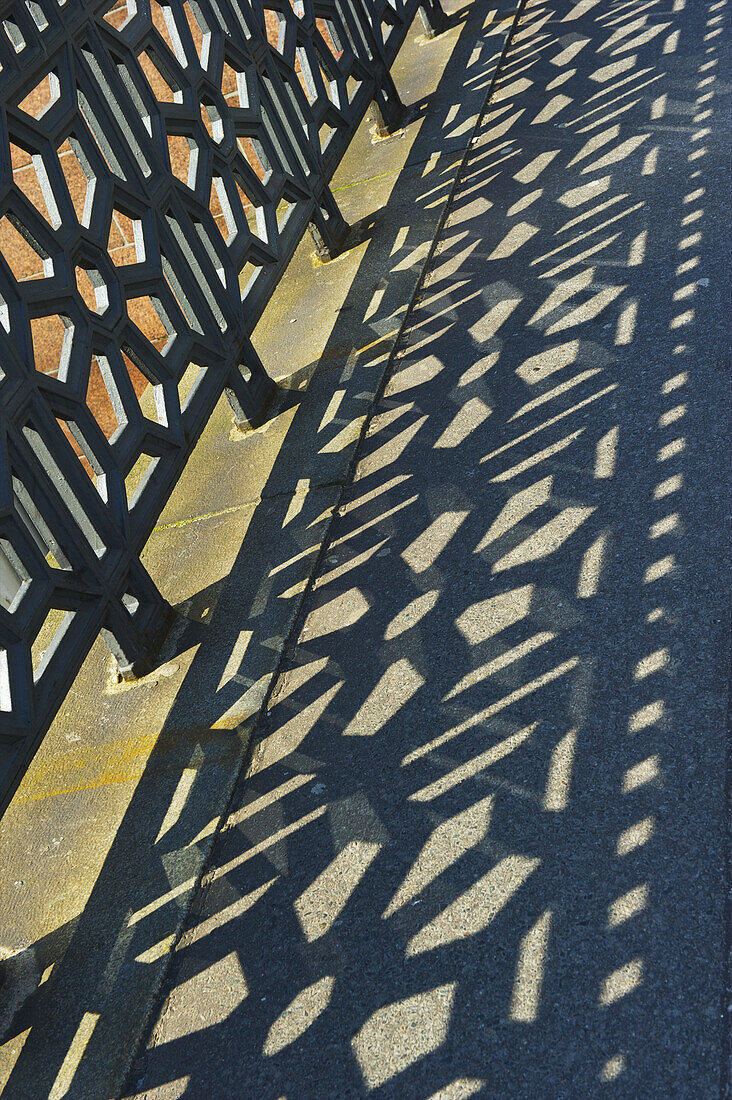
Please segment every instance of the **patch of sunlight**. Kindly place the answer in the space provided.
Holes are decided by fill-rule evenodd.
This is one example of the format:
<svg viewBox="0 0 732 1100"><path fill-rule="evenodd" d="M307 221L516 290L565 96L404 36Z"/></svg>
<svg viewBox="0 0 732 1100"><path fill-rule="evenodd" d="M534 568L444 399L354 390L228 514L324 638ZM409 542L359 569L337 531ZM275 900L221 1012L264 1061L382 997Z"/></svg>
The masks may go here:
<svg viewBox="0 0 732 1100"><path fill-rule="evenodd" d="M543 152L531 160L527 165L514 175L514 180L524 184L532 183L549 165L559 153L559 149Z"/></svg>
<svg viewBox="0 0 732 1100"><path fill-rule="evenodd" d="M386 390L385 396L395 396L416 386L425 384L430 382L444 370L444 365L437 357L430 355L406 366L394 374L389 380Z"/></svg>
<svg viewBox="0 0 732 1100"><path fill-rule="evenodd" d="M434 607L439 597L439 590L435 589L417 597L413 600L395 616L387 626L384 633L384 640L390 641L411 629L421 621Z"/></svg>
<svg viewBox="0 0 732 1100"><path fill-rule="evenodd" d="M608 1082L615 1080L625 1072L627 1065L627 1060L624 1054L619 1053L607 1059L603 1064L600 1070L599 1076L601 1081Z"/></svg>
<svg viewBox="0 0 732 1100"><path fill-rule="evenodd" d="M502 910L541 862L538 858L514 855L504 858L411 938L405 951L408 958L477 934L484 930Z"/></svg>
<svg viewBox="0 0 732 1100"><path fill-rule="evenodd" d="M174 989L169 998L163 1021L163 1037L166 1044L221 1023L231 1015L248 995L249 990L239 962L238 953L234 951L213 963L182 983ZM189 1011L190 1004L196 1006L195 1014Z"/></svg>
<svg viewBox="0 0 732 1100"><path fill-rule="evenodd" d="M243 630L238 635L228 659L217 688L217 693L228 683L237 677L249 644L253 635L253 631L249 630Z"/></svg>
<svg viewBox="0 0 732 1100"><path fill-rule="evenodd" d="M679 437L660 448L657 454L657 460L660 462L666 461L670 458L682 452L686 447L686 443L684 437Z"/></svg>
<svg viewBox="0 0 732 1100"><path fill-rule="evenodd" d="M521 222L511 227L503 239L486 259L490 261L507 258L513 255L539 231L539 227L525 222Z"/></svg>
<svg viewBox="0 0 732 1100"><path fill-rule="evenodd" d="M260 772L284 759L299 748L344 683L340 681L326 690L319 698L298 712L286 722L275 729L263 739L258 750L255 769Z"/></svg>
<svg viewBox="0 0 732 1100"><path fill-rule="evenodd" d="M200 922L185 933L183 946L187 947L205 938L212 933L219 932L223 925L231 921L240 919L243 914L255 906L259 901L279 879L278 875L241 897L236 898L230 904L219 910L212 916ZM231 887L233 893L236 889ZM225 882L228 880L219 880Z"/></svg>
<svg viewBox="0 0 732 1100"><path fill-rule="evenodd" d="M489 828L494 795L489 795L436 826L428 838L406 876L383 913L384 920L389 917L419 894L440 875L485 838Z"/></svg>
<svg viewBox="0 0 732 1100"><path fill-rule="evenodd" d="M634 679L639 680L657 672L668 665L669 661L669 651L665 648L661 648L647 655L637 662L634 672Z"/></svg>
<svg viewBox="0 0 732 1100"><path fill-rule="evenodd" d="M649 899L649 888L647 884L640 884L612 902L608 909L608 927L616 927L647 907Z"/></svg>
<svg viewBox="0 0 732 1100"><path fill-rule="evenodd" d="M574 208L604 193L609 187L612 179L611 175L607 175L568 190L558 197L557 201L570 208Z"/></svg>
<svg viewBox="0 0 732 1100"><path fill-rule="evenodd" d="M614 475L617 459L619 432L619 427L614 427L601 437L596 446L596 454L594 474L595 479L605 479L610 478Z"/></svg>
<svg viewBox="0 0 732 1100"><path fill-rule="evenodd" d="M634 337L638 306L637 300L633 299L624 306L619 315L616 328L615 341L616 346L624 346L631 343Z"/></svg>
<svg viewBox="0 0 732 1100"><path fill-rule="evenodd" d="M547 812L562 812L567 805L576 748L577 729L570 729L559 741L552 752L548 773L543 804L543 809Z"/></svg>
<svg viewBox="0 0 732 1100"><path fill-rule="evenodd" d="M358 588L354 587L338 595L323 605L314 609L307 617L303 630L303 637L310 641L352 626L370 610L370 604Z"/></svg>
<svg viewBox="0 0 732 1100"><path fill-rule="evenodd" d="M586 302L570 311L547 328L545 335L549 336L579 324L584 324L594 319L625 290L626 286L609 286L597 292Z"/></svg>
<svg viewBox="0 0 732 1100"><path fill-rule="evenodd" d="M683 483L683 477L680 473L663 480L655 487L653 495L655 499L661 499L664 497L680 490Z"/></svg>
<svg viewBox="0 0 732 1100"><path fill-rule="evenodd" d="M549 293L543 304L535 312L529 320L527 324L535 324L542 319L548 316L575 295L586 289L592 284L596 268L590 267L563 281Z"/></svg>
<svg viewBox="0 0 732 1100"><path fill-rule="evenodd" d="M655 582L675 569L675 555L668 555L652 563L646 570L644 576L644 583L647 584Z"/></svg>
<svg viewBox="0 0 732 1100"><path fill-rule="evenodd" d="M625 795L647 784L657 781L661 777L660 762L660 757L655 754L627 769L623 777L622 790Z"/></svg>
<svg viewBox="0 0 732 1100"><path fill-rule="evenodd" d="M300 992L274 1022L269 1029L263 1048L263 1055L272 1056L300 1038L325 1010L329 1004L336 979L331 976L325 976Z"/></svg>
<svg viewBox="0 0 732 1100"><path fill-rule="evenodd" d="M574 657L549 670L485 708L476 712L461 722L406 754L402 760L402 766L407 766L471 729L481 726L488 720L557 679L567 674L580 663L580 658Z"/></svg>
<svg viewBox="0 0 732 1100"><path fill-rule="evenodd" d="M466 370L461 376L457 384L458 388L471 384L476 381L496 365L499 359L500 353L495 352L479 359Z"/></svg>
<svg viewBox="0 0 732 1100"><path fill-rule="evenodd" d="M475 603L459 615L455 621L456 627L471 647L481 643L520 621L529 614L534 589L534 585L528 584Z"/></svg>
<svg viewBox="0 0 732 1100"><path fill-rule="evenodd" d="M485 343L492 339L522 301L521 297L506 297L495 304L467 331L476 343Z"/></svg>
<svg viewBox="0 0 732 1100"><path fill-rule="evenodd" d="M80 1022L49 1093L49 1100L60 1100L69 1093L77 1069L99 1019L99 1013L84 1012Z"/></svg>
<svg viewBox="0 0 732 1100"><path fill-rule="evenodd" d="M293 903L304 935L308 942L314 942L329 931L367 871L380 849L381 845L353 839L313 881Z"/></svg>
<svg viewBox="0 0 732 1100"><path fill-rule="evenodd" d="M537 482L514 494L503 508L491 526L475 548L475 554L483 551L490 543L495 541L504 535L534 511L550 500L553 483L553 476L549 476Z"/></svg>
<svg viewBox="0 0 732 1100"><path fill-rule="evenodd" d="M496 573L547 557L558 550L596 510L594 507L577 507L566 507L561 513L549 521L520 544L493 564L491 572Z"/></svg>
<svg viewBox="0 0 732 1100"><path fill-rule="evenodd" d="M643 959L635 958L611 973L603 980L599 998L600 1005L608 1005L614 1003L630 993L643 982Z"/></svg>
<svg viewBox="0 0 732 1100"><path fill-rule="evenodd" d="M599 581L605 556L608 537L607 533L603 533L589 546L582 558L578 577L577 598L590 598L597 594Z"/></svg>
<svg viewBox="0 0 732 1100"><path fill-rule="evenodd" d="M679 529L681 522L680 517L678 513L672 513L651 524L649 531L649 539L656 539Z"/></svg>
<svg viewBox="0 0 732 1100"><path fill-rule="evenodd" d="M469 511L445 511L434 520L401 554L403 560L415 573L422 573L431 567L447 546L469 514Z"/></svg>
<svg viewBox="0 0 732 1100"><path fill-rule="evenodd" d="M652 838L655 832L655 825L654 818L649 816L629 827L620 833L616 845L616 852L618 856L623 856L642 846Z"/></svg>
<svg viewBox="0 0 732 1100"><path fill-rule="evenodd" d="M539 188L523 196L518 200L507 210L506 215L510 217L526 209L541 197L543 193L543 188Z"/></svg>
<svg viewBox="0 0 732 1100"><path fill-rule="evenodd" d="M456 767L445 775L413 793L409 797L409 801L427 802L435 799L466 780L474 777L497 761L507 756L530 738L539 723L535 722L517 731L471 760Z"/></svg>
<svg viewBox="0 0 732 1100"><path fill-rule="evenodd" d="M457 983L452 982L385 1006L375 1011L352 1040L352 1047L368 1089L376 1089L442 1045L447 1037Z"/></svg>
<svg viewBox="0 0 732 1100"><path fill-rule="evenodd" d="M492 411L481 398L476 396L468 400L458 411L453 419L434 444L435 449L457 447L490 416Z"/></svg>
<svg viewBox="0 0 732 1100"><path fill-rule="evenodd" d="M196 766L184 768L181 775L172 798L160 827L154 844L158 844L164 835L177 823L186 804L198 772L198 768L203 764L204 760L201 748L197 746L193 756L199 758L194 761Z"/></svg>
<svg viewBox="0 0 732 1100"><path fill-rule="evenodd" d="M461 1077L463 1078L458 1078L431 1095L427 1100L466 1100L477 1093L486 1085L485 1079Z"/></svg>
<svg viewBox="0 0 732 1100"><path fill-rule="evenodd" d="M449 700L476 684L519 661L542 646L553 640L556 636L554 632L543 631L536 634L468 673L458 681L458 683L445 694L444 699Z"/></svg>
<svg viewBox="0 0 732 1100"><path fill-rule="evenodd" d="M575 362L578 358L580 347L580 340L573 340L555 346L530 357L523 362L516 370L516 374L526 383L532 385L542 381L553 373Z"/></svg>
<svg viewBox="0 0 732 1100"><path fill-rule="evenodd" d="M531 122L532 125L546 123L556 116L560 111L573 102L572 98L560 93L558 93L549 100Z"/></svg>
<svg viewBox="0 0 732 1100"><path fill-rule="evenodd" d="M548 390L526 403L510 416L508 422L515 420L538 408L542 405L553 400L562 394L588 380L601 372L601 368L593 368L578 373L567 380Z"/></svg>
<svg viewBox="0 0 732 1100"><path fill-rule="evenodd" d="M546 910L538 919L521 940L518 956L509 1012L510 1019L522 1023L532 1023L537 1019L547 953L547 947L552 918L552 910Z"/></svg>
<svg viewBox="0 0 732 1100"><path fill-rule="evenodd" d="M428 415L424 415L403 430L376 450L359 461L356 471L355 479L356 481L375 474L397 460L416 436L418 432L428 419Z"/></svg>
<svg viewBox="0 0 732 1100"><path fill-rule="evenodd" d="M343 731L343 736L373 736L409 701L424 684L424 679L407 658L402 658L389 666L350 722Z"/></svg>
<svg viewBox="0 0 732 1100"><path fill-rule="evenodd" d="M664 700L658 699L638 709L630 716L628 724L629 732L634 733L657 723L663 718L665 711Z"/></svg>

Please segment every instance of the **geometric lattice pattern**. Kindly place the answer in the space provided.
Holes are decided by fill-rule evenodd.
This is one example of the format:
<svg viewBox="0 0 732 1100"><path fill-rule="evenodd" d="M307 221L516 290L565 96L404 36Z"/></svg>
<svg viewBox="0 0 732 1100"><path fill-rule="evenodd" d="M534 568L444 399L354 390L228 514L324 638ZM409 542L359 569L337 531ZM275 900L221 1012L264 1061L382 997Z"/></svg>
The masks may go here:
<svg viewBox="0 0 732 1100"><path fill-rule="evenodd" d="M241 419L256 417L273 388L249 342L251 331L309 222L328 242L343 225L327 184L369 102L394 87L387 73L418 6L416 0L209 0L36 0L7 7L0 31L0 251L0 788L27 762L101 628L123 665L132 665L160 624L166 607L139 561L139 553L212 410L225 389Z"/></svg>

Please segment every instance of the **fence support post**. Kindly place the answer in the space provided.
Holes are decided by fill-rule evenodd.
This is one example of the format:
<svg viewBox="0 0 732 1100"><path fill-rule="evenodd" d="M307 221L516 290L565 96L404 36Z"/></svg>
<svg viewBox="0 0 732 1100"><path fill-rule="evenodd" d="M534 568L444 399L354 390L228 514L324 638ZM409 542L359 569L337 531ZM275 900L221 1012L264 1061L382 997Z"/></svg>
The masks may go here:
<svg viewBox="0 0 732 1100"><path fill-rule="evenodd" d="M134 681L152 670L172 623L175 613L168 602L161 594L141 564L137 562L131 566L128 582L128 590L119 602L110 603L102 632L105 642L115 658L120 676L124 681Z"/></svg>
<svg viewBox="0 0 732 1100"><path fill-rule="evenodd" d="M318 258L324 262L330 261L344 251L350 230L350 227L344 218L330 189L326 187L318 200L312 220L309 225L309 230L314 241Z"/></svg>
<svg viewBox="0 0 732 1100"><path fill-rule="evenodd" d="M447 28L449 21L441 5L440 0L424 0L418 9L419 15L424 29L425 38L431 39L442 33Z"/></svg>
<svg viewBox="0 0 732 1100"><path fill-rule="evenodd" d="M378 78L377 92L372 103L376 125L376 133L378 137L388 137L403 127L407 117L407 108L402 101L395 84L388 70L384 67Z"/></svg>
<svg viewBox="0 0 732 1100"><path fill-rule="evenodd" d="M239 356L239 363L230 373L225 390L226 395L233 412L235 425L241 429L258 427L264 423L279 391L277 385L268 375L260 359L251 342L247 340Z"/></svg>

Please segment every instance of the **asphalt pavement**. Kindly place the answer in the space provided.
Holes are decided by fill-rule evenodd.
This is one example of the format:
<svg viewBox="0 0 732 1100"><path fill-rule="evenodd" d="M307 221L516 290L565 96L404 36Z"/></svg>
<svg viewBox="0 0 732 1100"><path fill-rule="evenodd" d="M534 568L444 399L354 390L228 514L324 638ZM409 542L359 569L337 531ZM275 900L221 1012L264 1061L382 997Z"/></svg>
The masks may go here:
<svg viewBox="0 0 732 1100"><path fill-rule="evenodd" d="M588 1100L595 1097L718 1098L726 1090L725 835L729 424L728 60L724 1L530 3L524 9L372 413L279 672L247 773L238 786L124 1094L129 1097L279 1100L337 1098Z"/></svg>

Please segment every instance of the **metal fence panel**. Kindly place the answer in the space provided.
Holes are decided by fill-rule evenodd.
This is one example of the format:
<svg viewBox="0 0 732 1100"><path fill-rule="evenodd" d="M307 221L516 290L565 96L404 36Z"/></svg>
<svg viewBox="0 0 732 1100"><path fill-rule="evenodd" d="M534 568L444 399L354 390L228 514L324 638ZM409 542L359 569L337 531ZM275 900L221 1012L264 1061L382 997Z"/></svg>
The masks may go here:
<svg viewBox="0 0 732 1100"><path fill-rule="evenodd" d="M345 226L327 185L370 101L387 126L398 121L401 106L388 70L419 7L418 0L17 0L0 6L0 495L0 809L6 804L100 630L125 671L133 674L167 624L168 609L138 557L219 397L227 390L238 419L257 420L275 391L250 343L251 332L308 225L325 247L336 248ZM422 14L435 30L443 15L436 0L424 0Z"/></svg>

